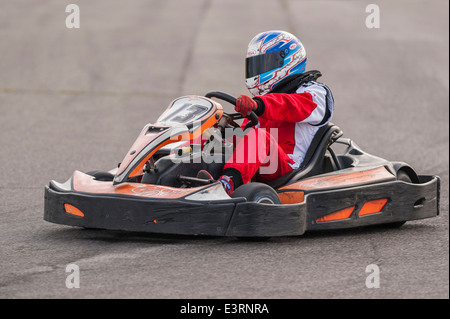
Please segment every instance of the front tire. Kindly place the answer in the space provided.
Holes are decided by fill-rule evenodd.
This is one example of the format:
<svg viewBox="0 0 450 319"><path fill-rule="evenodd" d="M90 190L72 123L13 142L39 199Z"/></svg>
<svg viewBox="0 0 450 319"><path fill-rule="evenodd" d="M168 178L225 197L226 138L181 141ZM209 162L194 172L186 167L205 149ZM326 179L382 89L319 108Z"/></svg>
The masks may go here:
<svg viewBox="0 0 450 319"><path fill-rule="evenodd" d="M264 204L281 204L281 200L275 190L271 187L265 184L261 183L253 182L254 183L249 183L242 185L236 189L233 193L231 197L236 198L243 197L247 199L247 201L252 202Z"/></svg>
<svg viewBox="0 0 450 319"><path fill-rule="evenodd" d="M96 179L94 180L103 181L111 181L114 179L114 175L108 172L99 170L94 170L86 173L86 174L94 177Z"/></svg>
<svg viewBox="0 0 450 319"><path fill-rule="evenodd" d="M242 185L236 189L233 193L231 197L236 198L243 197L247 199L247 201L257 203L269 205L274 205L281 204L281 201L278 195L274 189L266 184L254 182ZM246 241L266 241L270 239L270 237L238 237L239 240Z"/></svg>

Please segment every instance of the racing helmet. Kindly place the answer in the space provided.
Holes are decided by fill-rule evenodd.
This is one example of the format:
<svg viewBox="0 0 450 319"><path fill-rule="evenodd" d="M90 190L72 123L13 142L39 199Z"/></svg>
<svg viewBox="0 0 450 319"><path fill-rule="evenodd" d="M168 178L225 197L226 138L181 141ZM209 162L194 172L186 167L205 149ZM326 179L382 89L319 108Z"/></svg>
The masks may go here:
<svg viewBox="0 0 450 319"><path fill-rule="evenodd" d="M266 94L278 84L282 80L288 76L294 74L299 74L305 72L307 58L305 49L302 43L293 35L287 32L274 30L258 34L249 42L246 59L246 85L250 92L254 96Z"/></svg>

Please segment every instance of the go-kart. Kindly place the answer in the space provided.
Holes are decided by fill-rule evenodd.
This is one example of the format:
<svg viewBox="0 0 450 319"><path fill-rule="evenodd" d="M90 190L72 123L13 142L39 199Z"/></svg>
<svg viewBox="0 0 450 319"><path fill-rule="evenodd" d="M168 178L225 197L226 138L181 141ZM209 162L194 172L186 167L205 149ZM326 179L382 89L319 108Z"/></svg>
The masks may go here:
<svg viewBox="0 0 450 319"><path fill-rule="evenodd" d="M278 179L269 183L252 182L239 186L230 198L216 179L221 175L224 163L233 150L233 142L226 138L226 131L241 136L258 124L258 118L253 112L248 116L244 130L237 121L243 119L239 113L225 113L221 105L214 98L236 104L236 98L221 92L210 92L204 96L186 96L175 99L155 123L145 125L134 143L117 168L106 171L75 172L65 183L51 181L45 188L45 204L44 219L52 223L89 228L186 235L232 236L247 238L261 238L303 235L305 231L348 228L380 224L400 226L407 221L434 217L439 214L440 180L437 176L417 174L411 166L402 162L392 162L366 153L351 140L343 137L343 132L334 124L323 125L317 132L301 166ZM196 177L201 169L211 173L212 179Z"/></svg>

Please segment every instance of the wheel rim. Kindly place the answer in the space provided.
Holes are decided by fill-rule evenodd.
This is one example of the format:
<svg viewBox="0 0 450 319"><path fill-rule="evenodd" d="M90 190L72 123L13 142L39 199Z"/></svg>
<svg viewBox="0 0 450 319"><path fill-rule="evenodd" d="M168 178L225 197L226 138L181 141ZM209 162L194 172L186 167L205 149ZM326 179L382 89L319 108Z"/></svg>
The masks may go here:
<svg viewBox="0 0 450 319"><path fill-rule="evenodd" d="M263 198L259 198L254 202L262 204L272 204L272 205L276 203L270 198L268 197L261 197Z"/></svg>

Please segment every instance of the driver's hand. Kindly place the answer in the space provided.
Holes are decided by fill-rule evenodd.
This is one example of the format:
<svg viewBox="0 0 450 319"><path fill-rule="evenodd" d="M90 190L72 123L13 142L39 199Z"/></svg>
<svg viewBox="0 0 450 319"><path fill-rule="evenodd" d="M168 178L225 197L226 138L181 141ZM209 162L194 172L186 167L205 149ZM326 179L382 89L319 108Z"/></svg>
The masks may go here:
<svg viewBox="0 0 450 319"><path fill-rule="evenodd" d="M235 109L238 112L244 117L248 116L251 112L256 110L258 106L256 102L250 97L246 95L241 95L238 99L237 97Z"/></svg>

